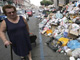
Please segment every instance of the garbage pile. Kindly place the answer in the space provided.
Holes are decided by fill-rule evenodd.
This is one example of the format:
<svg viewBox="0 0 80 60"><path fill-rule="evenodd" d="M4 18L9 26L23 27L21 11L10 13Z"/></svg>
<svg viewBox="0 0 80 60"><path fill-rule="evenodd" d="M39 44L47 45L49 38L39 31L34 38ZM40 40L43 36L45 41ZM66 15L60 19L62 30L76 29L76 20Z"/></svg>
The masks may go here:
<svg viewBox="0 0 80 60"><path fill-rule="evenodd" d="M66 54L67 55L71 57L68 59L72 60L76 60L74 59L80 60L80 51L79 53L80 49L80 1L74 1L72 2L71 2L68 4L64 6L63 7L60 11L59 9L56 13L51 13L47 16L44 16L44 18L39 24L40 33L51 38L47 43L47 44L53 51Z"/></svg>

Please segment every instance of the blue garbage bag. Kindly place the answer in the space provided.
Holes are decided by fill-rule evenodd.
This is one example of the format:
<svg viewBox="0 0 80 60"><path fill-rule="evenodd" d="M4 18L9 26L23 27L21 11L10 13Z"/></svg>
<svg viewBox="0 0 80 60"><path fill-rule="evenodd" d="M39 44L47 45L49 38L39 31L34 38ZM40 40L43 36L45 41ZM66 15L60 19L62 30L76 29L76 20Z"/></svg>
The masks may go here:
<svg viewBox="0 0 80 60"><path fill-rule="evenodd" d="M56 14L56 18L59 19L61 19L63 16L60 12L59 10Z"/></svg>
<svg viewBox="0 0 80 60"><path fill-rule="evenodd" d="M68 36L68 32L64 32L63 35L66 39Z"/></svg>
<svg viewBox="0 0 80 60"><path fill-rule="evenodd" d="M76 40L72 40L68 42L67 45L70 49L73 49L80 48L80 42L79 42Z"/></svg>
<svg viewBox="0 0 80 60"><path fill-rule="evenodd" d="M74 5L75 5L76 8L77 6L77 2L76 1Z"/></svg>

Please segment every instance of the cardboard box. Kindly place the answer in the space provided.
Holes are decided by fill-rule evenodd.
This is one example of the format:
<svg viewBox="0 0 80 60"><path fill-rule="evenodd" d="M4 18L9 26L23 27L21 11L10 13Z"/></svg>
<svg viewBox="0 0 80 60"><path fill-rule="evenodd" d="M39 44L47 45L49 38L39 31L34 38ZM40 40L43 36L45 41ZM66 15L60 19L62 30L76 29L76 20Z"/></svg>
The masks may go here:
<svg viewBox="0 0 80 60"><path fill-rule="evenodd" d="M52 16L55 14L51 13L49 15L49 19L52 19Z"/></svg>
<svg viewBox="0 0 80 60"><path fill-rule="evenodd" d="M77 32L72 30L70 30L69 34L70 32L70 34L78 36L79 34L78 30Z"/></svg>
<svg viewBox="0 0 80 60"><path fill-rule="evenodd" d="M79 36L80 30L79 28L79 31L76 32L71 30L72 26L72 23L69 27L68 36L69 37L73 39L77 38L78 34Z"/></svg>
<svg viewBox="0 0 80 60"><path fill-rule="evenodd" d="M70 37L72 39L76 39L78 37L72 34L68 33L68 37Z"/></svg>
<svg viewBox="0 0 80 60"><path fill-rule="evenodd" d="M58 26L57 24L51 24L51 28L53 32Z"/></svg>

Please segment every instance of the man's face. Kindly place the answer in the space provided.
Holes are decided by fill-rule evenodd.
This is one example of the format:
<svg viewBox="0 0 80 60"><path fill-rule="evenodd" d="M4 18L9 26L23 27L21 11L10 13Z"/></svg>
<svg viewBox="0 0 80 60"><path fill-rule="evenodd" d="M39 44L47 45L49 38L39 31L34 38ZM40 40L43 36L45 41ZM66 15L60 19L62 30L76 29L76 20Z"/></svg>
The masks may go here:
<svg viewBox="0 0 80 60"><path fill-rule="evenodd" d="M12 19L16 17L17 16L16 11L15 12L13 8L8 8L6 9L5 9L7 17Z"/></svg>

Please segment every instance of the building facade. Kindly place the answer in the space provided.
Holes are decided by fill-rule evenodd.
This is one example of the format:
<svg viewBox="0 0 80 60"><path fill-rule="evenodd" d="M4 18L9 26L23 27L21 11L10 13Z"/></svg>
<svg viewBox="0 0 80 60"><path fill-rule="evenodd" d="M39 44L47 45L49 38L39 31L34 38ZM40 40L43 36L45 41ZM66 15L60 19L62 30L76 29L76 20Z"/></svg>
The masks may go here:
<svg viewBox="0 0 80 60"><path fill-rule="evenodd" d="M64 5L65 5L70 2L75 1L80 1L78 0L52 0L50 1L54 2L54 6L57 8L59 7L57 6Z"/></svg>

